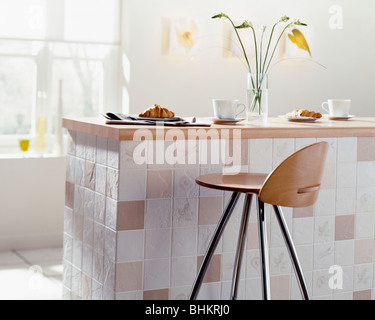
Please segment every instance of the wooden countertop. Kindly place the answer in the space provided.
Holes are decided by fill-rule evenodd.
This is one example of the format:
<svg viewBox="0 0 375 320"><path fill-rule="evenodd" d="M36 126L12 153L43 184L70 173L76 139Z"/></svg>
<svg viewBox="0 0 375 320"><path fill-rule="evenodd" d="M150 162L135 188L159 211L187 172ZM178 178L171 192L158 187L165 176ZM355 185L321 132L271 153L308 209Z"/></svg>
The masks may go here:
<svg viewBox="0 0 375 320"><path fill-rule="evenodd" d="M294 138L317 137L352 137L375 136L375 117L357 117L347 120L331 120L323 118L315 122L309 123L291 122L281 118L269 118L266 124L255 122L249 122L243 121L233 125L213 125L209 127L165 127L158 129L154 126L126 125L106 125L103 118L64 118L62 123L64 128L71 130L95 135L118 140L134 140L134 134L140 135L145 134L150 139L172 139L176 135L185 139L207 138L209 136L214 139L222 137L227 137L231 138L240 136L241 139L260 138ZM199 120L206 122L210 121L209 118L203 118Z"/></svg>

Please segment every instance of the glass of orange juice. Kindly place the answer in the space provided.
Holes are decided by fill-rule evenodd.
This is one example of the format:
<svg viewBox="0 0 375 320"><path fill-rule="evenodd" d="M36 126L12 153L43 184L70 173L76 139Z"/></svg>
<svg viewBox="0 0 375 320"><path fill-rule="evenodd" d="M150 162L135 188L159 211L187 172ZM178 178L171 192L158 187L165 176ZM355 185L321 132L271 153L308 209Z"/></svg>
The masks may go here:
<svg viewBox="0 0 375 320"><path fill-rule="evenodd" d="M27 152L29 148L30 143L30 139L24 138L20 138L19 141L19 146L22 152Z"/></svg>

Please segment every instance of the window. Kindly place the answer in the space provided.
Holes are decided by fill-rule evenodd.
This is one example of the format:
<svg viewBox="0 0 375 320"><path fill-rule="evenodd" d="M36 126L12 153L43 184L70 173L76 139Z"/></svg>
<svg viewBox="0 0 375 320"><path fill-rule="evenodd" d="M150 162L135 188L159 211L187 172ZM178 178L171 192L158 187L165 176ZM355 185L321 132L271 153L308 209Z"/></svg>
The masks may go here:
<svg viewBox="0 0 375 320"><path fill-rule="evenodd" d="M59 97L62 92L63 108L63 116L94 117L107 110L117 110L121 104L119 83L120 75L120 0L0 0L0 153L11 144L17 150L17 137L20 132L27 133L32 140L35 136L37 116L43 113L47 118L47 148L50 152L55 128Z"/></svg>

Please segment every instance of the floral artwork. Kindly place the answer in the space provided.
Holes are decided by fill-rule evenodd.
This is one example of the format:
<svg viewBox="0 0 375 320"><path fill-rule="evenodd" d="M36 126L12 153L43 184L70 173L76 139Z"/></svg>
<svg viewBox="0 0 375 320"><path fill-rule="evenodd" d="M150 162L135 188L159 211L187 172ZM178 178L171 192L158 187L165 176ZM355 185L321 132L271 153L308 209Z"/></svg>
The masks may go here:
<svg viewBox="0 0 375 320"><path fill-rule="evenodd" d="M181 18L179 19L171 19L170 26L170 33L169 54L182 54L189 55L197 53L198 42L198 38L199 30L197 22L193 20Z"/></svg>

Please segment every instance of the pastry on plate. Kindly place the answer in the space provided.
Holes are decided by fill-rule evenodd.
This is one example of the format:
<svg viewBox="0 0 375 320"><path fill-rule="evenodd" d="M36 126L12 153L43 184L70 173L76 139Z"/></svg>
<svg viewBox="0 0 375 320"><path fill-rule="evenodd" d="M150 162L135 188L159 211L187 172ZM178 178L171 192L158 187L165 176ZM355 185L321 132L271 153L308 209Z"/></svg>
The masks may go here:
<svg viewBox="0 0 375 320"><path fill-rule="evenodd" d="M172 118L175 116L174 112L171 111L166 108L162 108L160 105L154 104L143 112L139 114L139 117L146 117L165 118Z"/></svg>
<svg viewBox="0 0 375 320"><path fill-rule="evenodd" d="M318 112L313 111L305 109L299 109L288 113L287 114L286 116L291 118L302 117L316 118L318 119L322 117L322 116L323 115Z"/></svg>

